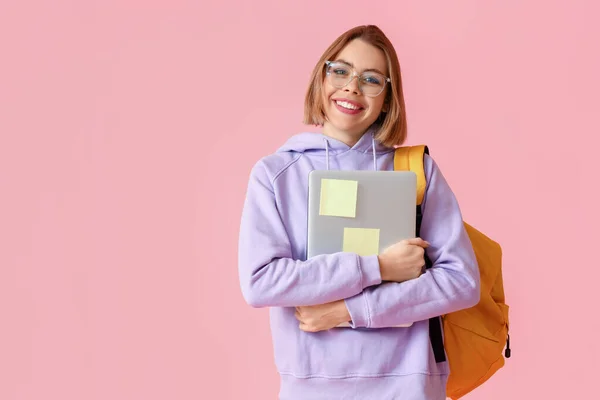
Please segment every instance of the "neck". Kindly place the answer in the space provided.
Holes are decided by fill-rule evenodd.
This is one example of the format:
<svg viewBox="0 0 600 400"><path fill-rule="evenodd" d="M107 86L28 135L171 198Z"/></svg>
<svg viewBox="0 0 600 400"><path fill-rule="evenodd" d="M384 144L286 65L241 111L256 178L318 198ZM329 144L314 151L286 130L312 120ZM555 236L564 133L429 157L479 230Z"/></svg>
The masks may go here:
<svg viewBox="0 0 600 400"><path fill-rule="evenodd" d="M360 139L364 134L365 132L356 133L340 130L337 129L330 124L326 122L323 126L323 134L327 136L342 142L349 146L349 147L353 147Z"/></svg>

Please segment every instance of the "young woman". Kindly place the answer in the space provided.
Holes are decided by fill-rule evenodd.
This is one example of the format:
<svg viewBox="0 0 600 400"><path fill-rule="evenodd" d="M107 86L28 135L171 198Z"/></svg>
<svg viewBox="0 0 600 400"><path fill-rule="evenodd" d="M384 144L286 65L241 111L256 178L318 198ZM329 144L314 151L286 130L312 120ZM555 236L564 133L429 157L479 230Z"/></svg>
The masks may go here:
<svg viewBox="0 0 600 400"><path fill-rule="evenodd" d="M403 144L406 136L406 119L399 62L393 46L381 30L374 26L359 26L341 35L325 52L315 67L305 101L305 123L322 126L323 134L302 133L291 138L276 153L263 158L252 168L241 224L239 247L239 274L244 298L252 307L269 307L276 365L281 377L280 400L387 399L417 400L444 399L448 370L447 362L436 362L429 339L429 318L474 306L479 300L479 272L474 253L463 225L461 213L454 195L433 159L426 155L425 168L428 185L422 207L421 237L397 243L378 255L366 256L343 252L306 259L308 179L309 171L317 169L365 170L393 170L394 146ZM425 250L434 265L422 274ZM350 328L336 328L341 322L350 322ZM409 328L393 328L406 323L413 323Z"/></svg>

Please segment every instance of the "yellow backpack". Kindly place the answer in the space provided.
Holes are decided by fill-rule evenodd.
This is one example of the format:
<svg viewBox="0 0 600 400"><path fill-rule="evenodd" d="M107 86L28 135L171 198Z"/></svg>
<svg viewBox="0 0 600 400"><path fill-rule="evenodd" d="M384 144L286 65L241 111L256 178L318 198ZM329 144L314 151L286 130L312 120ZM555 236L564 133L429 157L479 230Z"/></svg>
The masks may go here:
<svg viewBox="0 0 600 400"><path fill-rule="evenodd" d="M504 357L510 358L510 340L508 332L508 306L505 302L502 273L502 254L500 245L468 224L464 223L478 261L481 279L481 292L480 301L476 306L441 316L430 320L430 338L434 354L437 362L446 361L447 354L450 372L447 387L447 396L452 399L459 399L485 382L504 365ZM421 205L427 184L424 169L424 154L429 152L425 145L396 148L394 159L394 170L411 171L417 173L417 237L421 220ZM427 267L431 267L431 261L426 258ZM440 318L443 325L443 339L440 325Z"/></svg>

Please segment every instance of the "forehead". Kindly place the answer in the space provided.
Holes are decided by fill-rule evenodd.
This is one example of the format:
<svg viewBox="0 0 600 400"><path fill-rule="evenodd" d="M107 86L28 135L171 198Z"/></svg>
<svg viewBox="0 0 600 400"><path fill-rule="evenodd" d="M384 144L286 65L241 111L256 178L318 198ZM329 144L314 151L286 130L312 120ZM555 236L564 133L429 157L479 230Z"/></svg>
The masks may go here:
<svg viewBox="0 0 600 400"><path fill-rule="evenodd" d="M372 69L378 70L387 75L388 74L387 61L385 54L382 50L360 39L355 39L347 44L340 52L335 59L341 59L352 64L357 71L362 71Z"/></svg>

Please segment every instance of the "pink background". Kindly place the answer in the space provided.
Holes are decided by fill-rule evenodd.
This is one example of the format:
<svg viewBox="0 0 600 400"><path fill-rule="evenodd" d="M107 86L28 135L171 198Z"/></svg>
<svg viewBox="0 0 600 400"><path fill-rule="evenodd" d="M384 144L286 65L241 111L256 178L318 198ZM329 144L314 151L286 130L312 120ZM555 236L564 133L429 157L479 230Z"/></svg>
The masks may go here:
<svg viewBox="0 0 600 400"><path fill-rule="evenodd" d="M598 270L598 153L600 72L598 6L591 1L298 1L90 1L2 1L0 16L0 400L275 399L279 382L273 365L267 309L255 310L245 304L239 289L236 258L239 219L250 166L301 129L303 99L309 74L321 53L336 36L356 24L377 23L397 47L404 75L411 143L427 143L455 191L467 220L501 242L504 248L506 289L511 311L513 358L493 379L467 399L592 399L598 392Z"/></svg>

